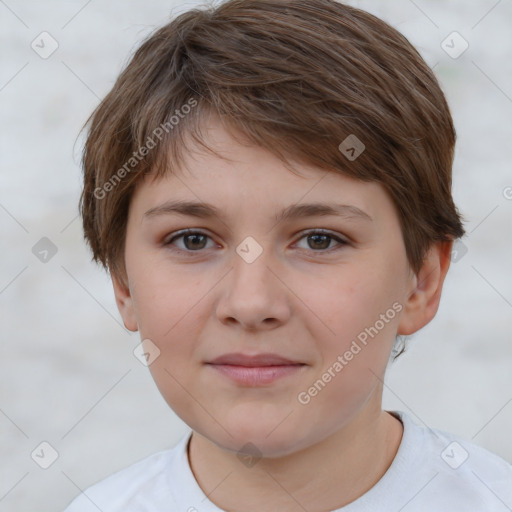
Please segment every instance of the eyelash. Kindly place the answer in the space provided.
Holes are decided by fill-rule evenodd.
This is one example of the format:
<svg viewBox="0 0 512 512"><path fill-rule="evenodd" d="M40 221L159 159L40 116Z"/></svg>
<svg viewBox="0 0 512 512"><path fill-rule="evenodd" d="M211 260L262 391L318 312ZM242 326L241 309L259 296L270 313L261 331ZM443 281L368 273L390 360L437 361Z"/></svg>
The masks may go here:
<svg viewBox="0 0 512 512"><path fill-rule="evenodd" d="M350 243L328 231L320 229L306 231L302 233L298 241L308 236L315 235L324 235L340 244L339 247L335 248L316 250L312 249L305 249L317 253L329 253L340 249ZM173 252L190 253L199 253L205 251L206 249L193 250L183 249L179 249L171 247L173 242L178 239L188 236L199 235L203 235L211 239L211 237L205 232L187 229L176 233L173 237L163 243L164 246L169 247Z"/></svg>

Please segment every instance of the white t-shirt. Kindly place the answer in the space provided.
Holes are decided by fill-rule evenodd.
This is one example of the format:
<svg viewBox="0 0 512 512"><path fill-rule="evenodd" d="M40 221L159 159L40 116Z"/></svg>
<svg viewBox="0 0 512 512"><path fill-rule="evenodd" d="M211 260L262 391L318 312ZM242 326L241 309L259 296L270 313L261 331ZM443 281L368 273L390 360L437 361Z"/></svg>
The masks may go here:
<svg viewBox="0 0 512 512"><path fill-rule="evenodd" d="M332 512L512 512L512 465L487 450L443 431L417 426L406 413L389 411L401 420L404 426L404 432L397 454L388 470L374 487L352 503ZM156 453L108 477L85 490L63 512L170 512L223 512L207 498L197 483L189 465L187 447L191 431L174 448Z"/></svg>

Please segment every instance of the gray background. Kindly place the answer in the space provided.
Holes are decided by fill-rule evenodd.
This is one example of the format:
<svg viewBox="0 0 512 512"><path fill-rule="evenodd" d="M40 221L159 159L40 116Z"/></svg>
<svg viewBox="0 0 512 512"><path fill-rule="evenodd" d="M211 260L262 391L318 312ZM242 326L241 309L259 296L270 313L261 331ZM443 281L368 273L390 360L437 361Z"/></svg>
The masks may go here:
<svg viewBox="0 0 512 512"><path fill-rule="evenodd" d="M137 333L128 333L121 324L107 274L92 264L84 243L77 208L81 178L79 163L82 139L76 140L78 131L99 100L108 92L129 55L149 31L196 4L150 0L114 1L44 1L0 0L2 62L0 68L1 147L0 202L0 311L2 324L0 350L0 511L61 511L82 488L154 452L173 446L188 429L164 403L148 371L131 353L139 341ZM512 259L512 187L511 156L512 72L512 1L411 0L389 1L350 2L380 16L404 33L434 68L451 105L458 134L454 179L454 199L467 221L466 253L451 265L437 317L409 341L409 350L390 368L383 406L408 412L416 422L455 433L493 451L512 462L512 341L512 277L509 266ZM48 441L60 455L48 469L39 468L30 455L42 441ZM455 30L470 44L468 50L455 60L444 52L440 43ZM60 46L49 58L43 60L30 46L42 31L48 31ZM44 263L31 250L43 236L51 240L58 252Z"/></svg>

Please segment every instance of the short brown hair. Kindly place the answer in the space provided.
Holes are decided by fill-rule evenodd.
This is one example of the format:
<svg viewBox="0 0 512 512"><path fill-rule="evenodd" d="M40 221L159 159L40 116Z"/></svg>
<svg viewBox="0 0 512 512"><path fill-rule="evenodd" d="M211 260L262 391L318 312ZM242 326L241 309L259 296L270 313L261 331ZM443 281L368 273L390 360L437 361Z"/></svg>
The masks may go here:
<svg viewBox="0 0 512 512"><path fill-rule="evenodd" d="M215 6L204 6L187 11L153 33L135 53L113 87L88 120L89 129L83 155L84 186L80 201L85 238L93 251L93 259L125 280L124 250L127 218L132 192L143 175L156 169L157 175L173 171L182 161L188 134L207 149L199 124L211 112L286 163L294 160L363 180L382 183L397 210L410 267L417 274L429 247L435 242L464 236L462 222L451 195L455 132L448 105L434 74L408 40L388 24L366 12L331 0L230 0ZM357 137L366 147L356 159L348 159L339 146L348 136Z"/></svg>

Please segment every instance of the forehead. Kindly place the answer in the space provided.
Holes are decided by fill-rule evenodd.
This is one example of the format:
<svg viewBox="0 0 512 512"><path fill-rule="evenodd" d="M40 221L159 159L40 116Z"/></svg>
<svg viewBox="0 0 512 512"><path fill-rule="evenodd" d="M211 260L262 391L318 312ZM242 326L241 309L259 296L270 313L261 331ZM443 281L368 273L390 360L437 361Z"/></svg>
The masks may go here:
<svg viewBox="0 0 512 512"><path fill-rule="evenodd" d="M290 212L297 213L298 209L293 210L293 205L315 205L315 207L303 208L300 216L329 214L329 208L342 205L348 208L342 208L345 217L374 219L393 214L393 206L387 193L379 183L358 180L336 171L317 168L290 159L288 167L273 153L248 141L240 132L234 132L232 128L228 129L216 118L206 121L202 133L209 148L213 149L214 153L191 141L187 140L187 150L179 167L173 166L173 171L160 176L152 172L139 182L132 199L132 207L138 210L137 214L142 215L151 210L155 211L166 203L187 203L189 213L195 209L198 217L220 216L224 213L237 217L265 211L275 219ZM321 204L328 205L322 212Z"/></svg>

